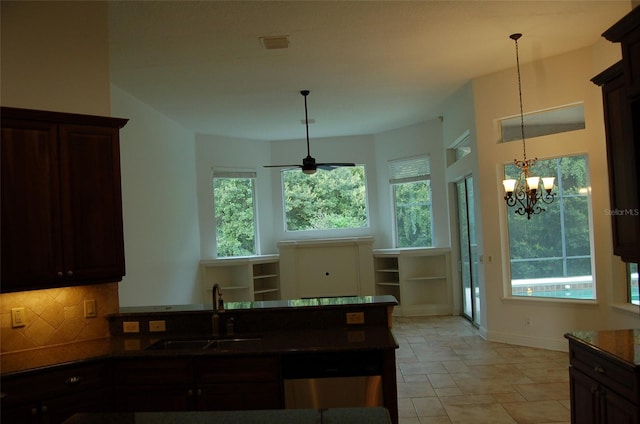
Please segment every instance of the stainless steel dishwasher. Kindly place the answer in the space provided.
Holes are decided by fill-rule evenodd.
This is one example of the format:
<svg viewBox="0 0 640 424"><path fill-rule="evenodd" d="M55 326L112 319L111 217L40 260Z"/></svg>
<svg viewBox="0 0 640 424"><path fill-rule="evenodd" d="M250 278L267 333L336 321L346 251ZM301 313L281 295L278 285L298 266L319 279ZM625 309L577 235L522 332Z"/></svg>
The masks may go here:
<svg viewBox="0 0 640 424"><path fill-rule="evenodd" d="M283 358L283 369L285 408L289 409L304 408L334 408L383 406L382 367L382 356L380 352L370 351L368 352L349 352L293 354Z"/></svg>

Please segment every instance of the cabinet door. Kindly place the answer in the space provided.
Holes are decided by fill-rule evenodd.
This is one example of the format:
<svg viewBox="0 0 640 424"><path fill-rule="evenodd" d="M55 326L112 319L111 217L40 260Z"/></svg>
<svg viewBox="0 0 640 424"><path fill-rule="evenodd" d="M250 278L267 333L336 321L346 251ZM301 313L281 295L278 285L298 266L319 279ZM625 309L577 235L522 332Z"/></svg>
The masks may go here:
<svg viewBox="0 0 640 424"><path fill-rule="evenodd" d="M194 397L192 388L188 385L167 385L157 384L155 385L117 386L115 394L115 409L119 412L144 412L167 411L185 411L193 409Z"/></svg>
<svg viewBox="0 0 640 424"><path fill-rule="evenodd" d="M600 422L598 416L598 384L593 380L571 366L569 370L570 375L571 421L574 424L595 424Z"/></svg>
<svg viewBox="0 0 640 424"><path fill-rule="evenodd" d="M637 424L640 417L638 407L615 393L602 387L599 394L601 399L603 423L612 424Z"/></svg>
<svg viewBox="0 0 640 424"><path fill-rule="evenodd" d="M56 125L44 122L33 122L17 120L3 120L1 136L1 252L2 256L1 285L3 292L32 289L47 285L54 286L63 284L63 262L60 232L58 153L56 141L57 135Z"/></svg>
<svg viewBox="0 0 640 424"><path fill-rule="evenodd" d="M76 413L83 412L109 412L111 409L111 392L106 387L105 389L82 391L66 396L43 400L40 407L42 423L61 423Z"/></svg>
<svg viewBox="0 0 640 424"><path fill-rule="evenodd" d="M183 411L193 409L194 402L193 379L193 372L191 361L186 358L141 359L137 358L117 361L114 367L115 389L115 410L124 412L143 411Z"/></svg>
<svg viewBox="0 0 640 424"><path fill-rule="evenodd" d="M40 424L39 405L35 403L33 404L28 404L15 407L4 407L4 405L0 411L0 419L3 424L8 423L31 424Z"/></svg>
<svg viewBox="0 0 640 424"><path fill-rule="evenodd" d="M632 261L637 259L640 248L640 218L637 214L640 207L638 203L639 186L638 179L638 165L636 160L629 160L638 154L637 150L640 146L635 146L632 134L631 114L627 98L627 91L624 81L624 76L621 74L607 82L603 87L603 95L607 141L607 153L609 173L611 212L614 254L626 261Z"/></svg>
<svg viewBox="0 0 640 424"><path fill-rule="evenodd" d="M64 242L65 277L70 281L84 282L89 281L120 281L125 272L124 267L124 251L120 175L118 129L73 125L61 125L59 130L60 142L61 195L62 213L62 238Z"/></svg>
<svg viewBox="0 0 640 424"><path fill-rule="evenodd" d="M245 382L243 383L207 384L200 387L198 402L198 410L257 410L278 409L282 409L281 392L279 383L275 382Z"/></svg>

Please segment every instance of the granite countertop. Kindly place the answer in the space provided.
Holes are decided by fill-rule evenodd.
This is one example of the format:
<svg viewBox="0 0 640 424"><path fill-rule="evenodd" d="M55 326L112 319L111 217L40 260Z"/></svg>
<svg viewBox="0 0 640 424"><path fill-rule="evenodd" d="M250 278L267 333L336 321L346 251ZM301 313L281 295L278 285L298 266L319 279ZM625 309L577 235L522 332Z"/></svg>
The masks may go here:
<svg viewBox="0 0 640 424"><path fill-rule="evenodd" d="M191 305L121 308L121 312L106 318L111 321L111 337L17 352L4 353L0 355L0 371L3 376L57 366L111 358L126 357L220 356L225 355L278 355L302 352L338 352L370 350L397 350L398 345L388 325L388 307L396 305L398 301L392 296L365 296L359 297L319 298L276 301L230 303L225 313L225 319L235 317L233 335L215 336L221 338L249 338L253 340L232 343L224 342L207 349L169 349L147 350L150 345L161 340L182 338L213 339L211 325L211 305ZM123 320L140 321L140 329L146 329L151 319L166 320L167 331L163 333L153 333L146 331L134 334L112 331L114 327L121 330ZM362 324L347 323L342 310L362 313Z"/></svg>
<svg viewBox="0 0 640 424"><path fill-rule="evenodd" d="M362 408L340 408L320 410L306 409L247 411L195 412L156 412L134 413L78 413L67 420L62 424L181 424L185 423L196 424L201 424L214 422L218 424L288 424L350 424L354 423L383 424L391 423L388 411L381 407L364 407Z"/></svg>
<svg viewBox="0 0 640 424"><path fill-rule="evenodd" d="M321 307L325 308L353 306L363 307L370 306L379 306L384 305L393 306L397 305L397 301L394 296L387 295L382 296L358 296L336 297L327 297L285 300L230 302L225 303L225 309L229 311L252 311L282 309L291 310L299 308L308 308ZM187 305L170 305L148 306L121 307L118 314L111 314L115 315L142 314L151 313L156 314L166 312L166 313L183 312L211 312L212 307L211 304L191 304Z"/></svg>
<svg viewBox="0 0 640 424"><path fill-rule="evenodd" d="M589 346L622 361L626 362L634 366L640 366L640 329L624 329L622 330L581 331L575 331L565 334L566 338Z"/></svg>
<svg viewBox="0 0 640 424"><path fill-rule="evenodd" d="M64 345L5 354L1 356L1 371L3 376L26 371L36 370L53 366L99 360L107 358L138 357L149 358L153 357L200 356L259 355L277 355L307 352L340 352L364 350L390 350L397 349L398 345L390 329L378 327L361 327L357 328L342 328L336 329L277 331L270 333L250 334L246 333L219 337L240 337L258 339L233 344L222 348L202 349L172 349L146 350L152 343L165 339L190 338L212 338L208 334L141 336L119 336Z"/></svg>

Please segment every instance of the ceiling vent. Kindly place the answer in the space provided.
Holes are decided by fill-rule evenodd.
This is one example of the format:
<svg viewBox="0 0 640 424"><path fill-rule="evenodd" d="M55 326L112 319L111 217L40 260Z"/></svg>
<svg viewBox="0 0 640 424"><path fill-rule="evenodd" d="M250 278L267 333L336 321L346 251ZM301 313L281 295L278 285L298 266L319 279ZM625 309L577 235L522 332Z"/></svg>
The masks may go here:
<svg viewBox="0 0 640 424"><path fill-rule="evenodd" d="M279 36L259 37L261 44L263 48L268 50L275 49L279 49L288 48L289 40L287 35L283 35Z"/></svg>

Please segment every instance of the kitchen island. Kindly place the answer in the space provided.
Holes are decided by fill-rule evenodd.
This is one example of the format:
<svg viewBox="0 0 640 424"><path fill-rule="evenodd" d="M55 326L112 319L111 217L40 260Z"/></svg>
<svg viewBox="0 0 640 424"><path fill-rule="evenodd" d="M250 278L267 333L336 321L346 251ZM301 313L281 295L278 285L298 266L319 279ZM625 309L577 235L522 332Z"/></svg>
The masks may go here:
<svg viewBox="0 0 640 424"><path fill-rule="evenodd" d="M581 331L570 332L565 335L569 342L571 411L571 422L575 424L588 423L611 424L640 422L640 330L628 329L619 330Z"/></svg>
<svg viewBox="0 0 640 424"><path fill-rule="evenodd" d="M390 330L392 309L396 301L392 296L229 303L220 315L221 333L213 337L211 306L195 305L164 307L125 308L109 317L112 336L108 339L80 343L77 347L57 347L2 356L3 418L14 411L19 418L23 410L44 407L51 415L51 400L67 399L66 418L73 412L134 412L214 410L317 409L311 402L319 402L318 408L343 408L364 406L385 406L394 424L398 421L395 352L398 346ZM358 382L377 389L377 394L357 400L357 404L322 404L323 400L299 398L290 403L285 386L289 380L326 381L333 378L359 378ZM52 388L59 380L61 387L42 394L26 387ZM80 395L91 398L81 405L72 399ZM207 341L207 346L191 344L195 341ZM133 333L124 331L133 328L138 330Z"/></svg>

